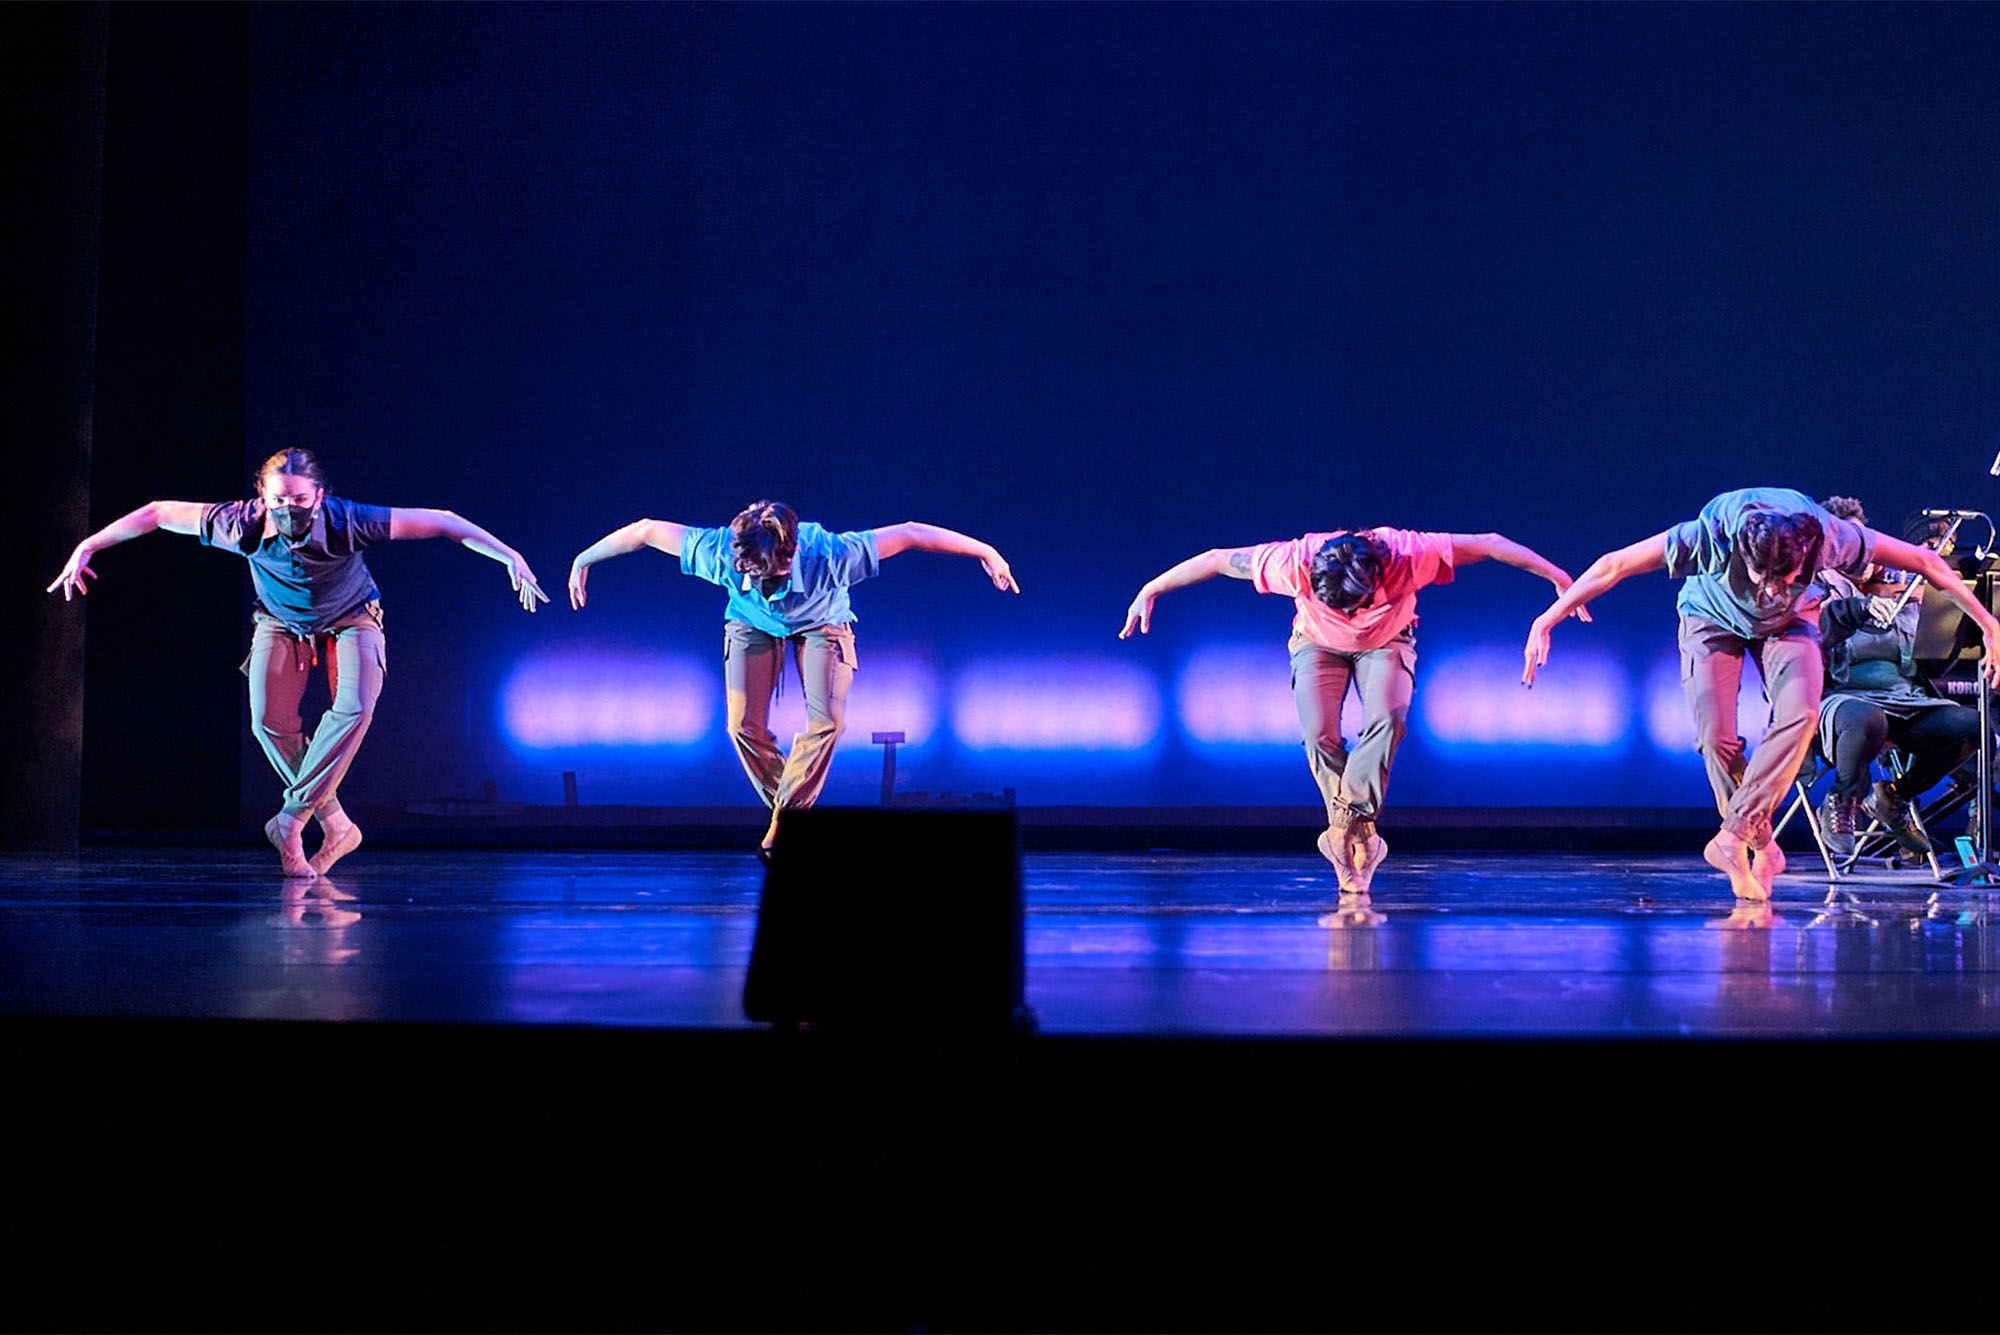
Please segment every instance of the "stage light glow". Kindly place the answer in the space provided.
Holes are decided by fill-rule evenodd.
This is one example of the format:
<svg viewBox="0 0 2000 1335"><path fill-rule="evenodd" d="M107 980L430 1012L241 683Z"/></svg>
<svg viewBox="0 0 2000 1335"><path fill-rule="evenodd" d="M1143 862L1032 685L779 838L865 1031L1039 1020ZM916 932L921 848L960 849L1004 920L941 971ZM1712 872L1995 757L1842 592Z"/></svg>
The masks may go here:
<svg viewBox="0 0 2000 1335"><path fill-rule="evenodd" d="M583 746L651 748L688 746L699 742L715 725L722 695L719 666L690 657L619 648L577 647L531 654L516 665L502 691L502 718L507 735L518 745L530 749Z"/></svg>
<svg viewBox="0 0 2000 1335"><path fill-rule="evenodd" d="M1253 645L1217 645L1198 650L1184 663L1176 683L1176 703L1180 726L1190 739L1205 746L1282 746L1295 749L1301 745L1301 728L1291 688L1288 658L1280 643ZM1350 737L1360 732L1362 715L1357 695L1350 690L1342 705L1341 730Z"/></svg>
<svg viewBox="0 0 2000 1335"><path fill-rule="evenodd" d="M1038 658L980 663L959 672L951 689L951 727L961 745L974 750L1133 752L1151 745L1159 734L1163 704L1156 684L1145 671L1128 663L1092 658Z"/></svg>
<svg viewBox="0 0 2000 1335"><path fill-rule="evenodd" d="M940 685L930 665L919 659L886 655L871 656L863 647L859 652L861 663L854 675L847 702L843 748L868 743L871 733L901 731L910 746L930 740L939 718ZM795 667L788 661L782 695L772 702L768 724L773 734L786 742L804 730L806 723L804 695Z"/></svg>
<svg viewBox="0 0 2000 1335"><path fill-rule="evenodd" d="M1531 690L1520 685L1521 661L1519 650L1492 648L1454 654L1428 664L1420 662L1413 711L1424 734L1441 743L1471 746L1543 745L1604 748L1618 745L1630 728L1630 685L1621 667L1612 660L1581 654L1566 655L1556 669L1544 669Z"/></svg>
<svg viewBox="0 0 2000 1335"><path fill-rule="evenodd" d="M1657 660L1647 676L1644 692L1647 732L1655 749L1674 756L1695 755L1696 741L1693 717L1683 689L1679 654ZM1762 680L1753 663L1746 662L1738 695L1737 716L1738 732L1750 745L1761 739L1769 724L1769 705L1763 694Z"/></svg>

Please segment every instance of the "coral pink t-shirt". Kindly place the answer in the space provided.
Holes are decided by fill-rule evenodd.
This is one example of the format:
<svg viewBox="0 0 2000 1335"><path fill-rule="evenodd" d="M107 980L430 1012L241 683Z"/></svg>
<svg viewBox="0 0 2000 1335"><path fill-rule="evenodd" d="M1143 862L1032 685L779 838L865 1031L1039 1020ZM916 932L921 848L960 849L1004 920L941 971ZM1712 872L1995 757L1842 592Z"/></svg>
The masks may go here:
<svg viewBox="0 0 2000 1335"><path fill-rule="evenodd" d="M1294 631L1324 648L1346 653L1378 648L1390 642L1415 620L1416 592L1429 585L1450 582L1454 576L1451 535L1380 527L1361 531L1386 544L1391 552L1379 586L1367 604L1348 612L1339 612L1320 601L1311 588L1310 565L1313 555L1328 541L1347 531L1308 534L1298 539L1262 544L1251 549L1251 577L1257 592L1291 596L1295 603Z"/></svg>

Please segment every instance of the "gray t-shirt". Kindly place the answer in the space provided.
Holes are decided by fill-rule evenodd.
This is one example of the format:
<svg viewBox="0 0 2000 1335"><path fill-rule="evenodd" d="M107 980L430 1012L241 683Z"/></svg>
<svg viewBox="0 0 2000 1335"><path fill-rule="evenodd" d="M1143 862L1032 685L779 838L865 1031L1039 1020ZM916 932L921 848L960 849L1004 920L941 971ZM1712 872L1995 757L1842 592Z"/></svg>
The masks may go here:
<svg viewBox="0 0 2000 1335"><path fill-rule="evenodd" d="M257 605L301 637L318 634L380 594L360 554L362 548L390 540L391 509L355 503L327 494L314 516L311 532L296 542L277 534L264 538L266 509L260 499L209 505L202 514L197 536L203 544L234 552L248 559Z"/></svg>
<svg viewBox="0 0 2000 1335"><path fill-rule="evenodd" d="M1818 570L1834 569L1858 579L1873 561L1874 532L1829 513L1804 494L1788 488L1749 488L1720 494L1705 505L1695 519L1673 526L1666 533L1666 568L1668 575L1684 579L1675 604L1682 614L1700 617L1745 638L1764 638L1777 634L1798 622L1798 604ZM1808 553L1798 582L1769 601L1760 600L1733 544L1749 515L1760 512L1812 515L1819 523L1823 539L1817 553Z"/></svg>

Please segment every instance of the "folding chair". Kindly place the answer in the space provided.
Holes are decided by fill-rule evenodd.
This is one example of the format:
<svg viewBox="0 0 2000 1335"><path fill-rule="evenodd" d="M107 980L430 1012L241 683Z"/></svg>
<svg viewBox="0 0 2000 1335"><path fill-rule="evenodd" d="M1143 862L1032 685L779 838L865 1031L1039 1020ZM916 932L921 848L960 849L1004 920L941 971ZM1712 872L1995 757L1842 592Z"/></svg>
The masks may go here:
<svg viewBox="0 0 2000 1335"><path fill-rule="evenodd" d="M1916 813L1922 820L1921 826L1926 832L1949 816L1969 806L1977 795L1978 787L1976 759L1969 759L1947 777L1940 792Z"/></svg>
<svg viewBox="0 0 2000 1335"><path fill-rule="evenodd" d="M1796 814L1802 814L1834 887L1851 876L1861 859L1882 860L1885 866L1900 862L1906 851L1872 815L1868 826L1856 834L1853 850L1838 860L1826 841L1812 792L1834 768L1815 743L1804 766L1794 780L1794 797L1773 829L1774 840ZM1910 811L1912 824L1932 846L1926 858L1934 878L1941 882L1946 878L1936 858L1935 843L1925 823L1925 815L1912 804ZM1894 747L1885 748L1882 758L1892 777L1899 777L1908 769L1909 759ZM1830 888L1827 902L1832 903L1836 892Z"/></svg>
<svg viewBox="0 0 2000 1335"><path fill-rule="evenodd" d="M1871 815L1869 825L1856 834L1855 857L1908 857L1907 853L1880 820ZM1931 836L1924 813L1914 801L1906 806L1910 824L1928 845L1928 852L1923 855L1935 879L1942 882L1945 878L1936 855L1936 839ZM1892 780L1901 778L1913 763L1911 758L1892 746L1884 749L1882 758Z"/></svg>
<svg viewBox="0 0 2000 1335"><path fill-rule="evenodd" d="M1836 864L1821 829L1812 793L1824 777L1832 772L1832 765L1821 755L1816 742L1793 782L1794 797L1773 827L1773 840L1780 836L1795 815L1802 815L1825 865L1831 881L1837 882L1843 878L1844 869Z"/></svg>

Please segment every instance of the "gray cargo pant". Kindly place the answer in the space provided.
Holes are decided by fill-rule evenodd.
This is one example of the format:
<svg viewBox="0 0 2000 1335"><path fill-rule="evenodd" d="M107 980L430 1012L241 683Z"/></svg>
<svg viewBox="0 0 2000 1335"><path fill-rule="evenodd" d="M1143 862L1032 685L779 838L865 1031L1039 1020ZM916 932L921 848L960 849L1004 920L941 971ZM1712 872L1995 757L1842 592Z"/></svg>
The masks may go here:
<svg viewBox="0 0 2000 1335"><path fill-rule="evenodd" d="M1344 828L1357 820L1373 820L1383 804L1394 754L1405 733L1413 693L1416 658L1413 626L1379 649L1350 652L1327 649L1294 632L1289 644L1292 686L1311 772L1325 803L1331 827ZM1340 734L1340 712L1350 681L1354 682L1364 709L1364 728L1350 752Z"/></svg>
<svg viewBox="0 0 2000 1335"><path fill-rule="evenodd" d="M1696 724L1697 740L1724 830L1756 847L1771 842L1772 813L1798 771L1812 743L1823 686L1823 658L1816 625L1801 621L1768 638L1745 638L1702 617L1681 614L1679 636L1683 687ZM1747 764L1737 719L1737 701L1745 653L1756 659L1772 712L1769 727Z"/></svg>
<svg viewBox="0 0 2000 1335"><path fill-rule="evenodd" d="M853 631L850 624L824 625L781 639L743 623L726 620L724 642L729 732L739 759L765 807L777 811L813 806L824 785L836 743L844 728L845 703L857 663ZM770 700L783 674L786 645L792 646L804 688L808 728L794 737L789 757L779 751L768 725Z"/></svg>
<svg viewBox="0 0 2000 1335"><path fill-rule="evenodd" d="M369 727L386 672L386 646L380 602L371 601L317 636L303 639L261 610L254 614L253 640L243 668L249 683L250 715L256 738L285 785L283 811L295 819L343 817L336 793ZM311 671L324 658L331 700L310 737L305 736L299 708Z"/></svg>

